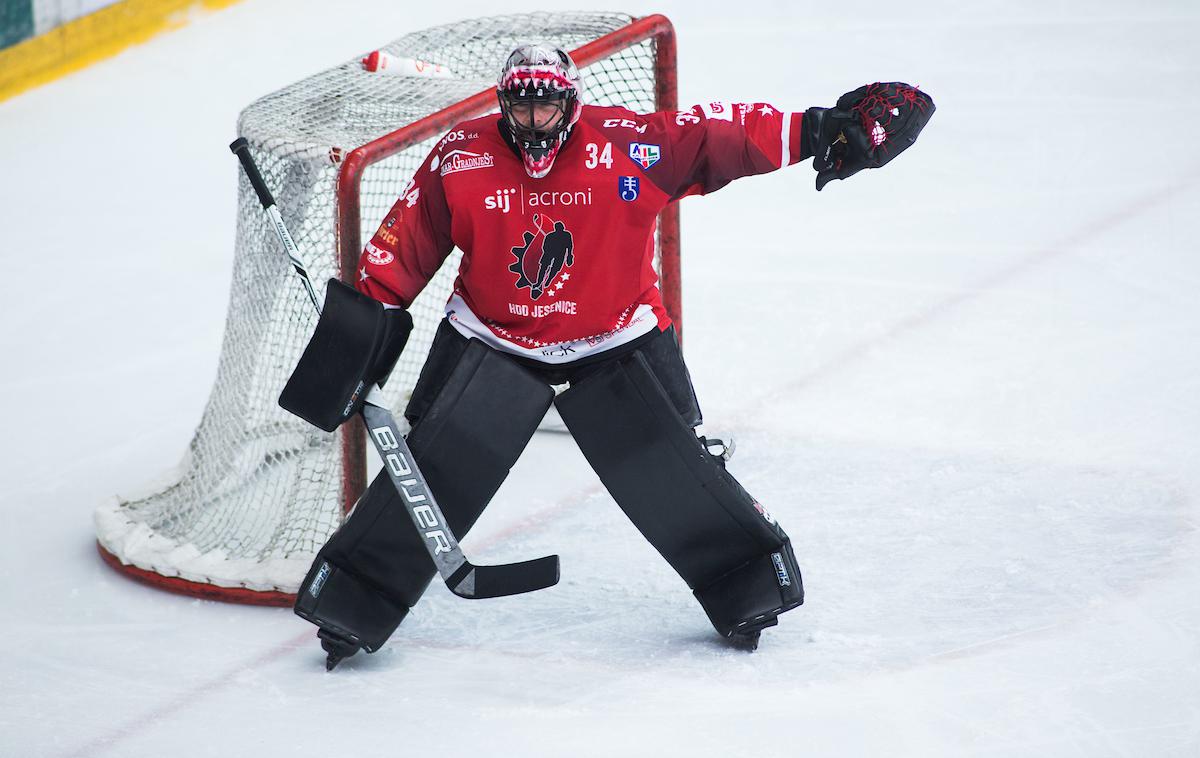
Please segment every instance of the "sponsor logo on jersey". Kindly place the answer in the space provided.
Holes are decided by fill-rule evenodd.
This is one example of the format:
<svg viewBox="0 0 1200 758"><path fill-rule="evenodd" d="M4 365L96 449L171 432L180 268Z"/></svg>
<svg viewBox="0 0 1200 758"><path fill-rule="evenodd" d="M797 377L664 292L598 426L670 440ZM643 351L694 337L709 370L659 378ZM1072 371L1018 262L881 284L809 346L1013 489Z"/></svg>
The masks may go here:
<svg viewBox="0 0 1200 758"><path fill-rule="evenodd" d="M531 299L535 301L544 296L555 298L572 275L564 269L572 267L574 262L573 236L562 221L555 221L544 213L535 213L532 218L532 228L522 231L522 243L510 247L516 261L509 266L509 271L517 275L515 287L519 290L528 288ZM539 310L539 316L551 312L565 312L574 313L574 302L567 312L549 305L546 311Z"/></svg>
<svg viewBox="0 0 1200 758"><path fill-rule="evenodd" d="M659 145L635 142L630 144L629 149L629 157L636 162L646 171L661 159L661 150Z"/></svg>
<svg viewBox="0 0 1200 758"><path fill-rule="evenodd" d="M484 207L489 210L498 210L505 214L509 213L512 205L510 197L519 191L516 188L498 189L492 194L484 198Z"/></svg>
<svg viewBox="0 0 1200 758"><path fill-rule="evenodd" d="M536 209L554 207L591 206L593 202L592 188L572 191L531 191L526 194L522 187L500 189L484 197L484 207L488 210L497 210L504 214L511 212L517 203L521 203L520 211L523 215L527 209Z"/></svg>
<svg viewBox="0 0 1200 758"><path fill-rule="evenodd" d="M653 310L647 307L642 313L637 313L635 306L631 305L620 314L612 329L602 333L583 338L584 342L591 348L611 340L627 330L642 324L651 319L657 323L657 318L654 314ZM629 318L632 311L633 317Z"/></svg>
<svg viewBox="0 0 1200 758"><path fill-rule="evenodd" d="M619 194L622 200L629 202L635 201L638 197L640 192L640 178L636 176L620 176L618 182Z"/></svg>
<svg viewBox="0 0 1200 758"><path fill-rule="evenodd" d="M722 102L709 102L711 103L701 104L700 108L710 120L721 120L733 122L733 110L730 104Z"/></svg>
<svg viewBox="0 0 1200 758"><path fill-rule="evenodd" d="M574 347L567 345L561 345L548 349L544 349L540 351L542 355L552 357L567 357L576 353L576 351Z"/></svg>
<svg viewBox="0 0 1200 758"><path fill-rule="evenodd" d="M395 256L391 251L378 249L374 244L368 242L366 246L366 254L367 261L374 265L386 265L391 263L395 260Z"/></svg>
<svg viewBox="0 0 1200 758"><path fill-rule="evenodd" d="M476 132L467 133L463 130L457 130L447 133L445 136L438 144L437 149L439 151L449 143L464 140L471 140L479 138Z"/></svg>
<svg viewBox="0 0 1200 758"><path fill-rule="evenodd" d="M494 158L490 152L477 153L469 151L456 149L449 152L442 158L439 171L442 176L459 172L485 168L490 168L494 166Z"/></svg>
<svg viewBox="0 0 1200 758"><path fill-rule="evenodd" d="M781 553L776 552L771 554L772 560L776 570L777 580L780 587L787 587L791 586L790 576L783 559Z"/></svg>
<svg viewBox="0 0 1200 758"><path fill-rule="evenodd" d="M590 206L592 202L592 191L590 187L584 190L570 191L557 191L529 192L526 199L529 208L565 206Z"/></svg>
<svg viewBox="0 0 1200 758"><path fill-rule="evenodd" d="M772 525L776 523L774 517L758 502L756 501L752 504L755 509L764 519L768 523Z"/></svg>
<svg viewBox="0 0 1200 758"><path fill-rule="evenodd" d="M402 220L400 212L394 210L385 220L375 233L374 237L386 244L392 246L397 246L399 242L398 236L392 230L395 225Z"/></svg>
<svg viewBox="0 0 1200 758"><path fill-rule="evenodd" d="M376 233L375 237L387 245L396 246L399 244L398 236L390 231L386 227L381 227Z"/></svg>

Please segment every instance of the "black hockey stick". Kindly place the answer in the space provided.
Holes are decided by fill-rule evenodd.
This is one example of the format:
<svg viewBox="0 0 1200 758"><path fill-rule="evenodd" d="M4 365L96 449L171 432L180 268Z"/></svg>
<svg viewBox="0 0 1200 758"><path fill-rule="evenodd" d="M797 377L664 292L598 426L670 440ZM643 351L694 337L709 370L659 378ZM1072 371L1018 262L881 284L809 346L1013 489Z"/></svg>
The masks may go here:
<svg viewBox="0 0 1200 758"><path fill-rule="evenodd" d="M377 385L373 385L368 392L361 414L377 451L416 528L424 538L423 543L449 589L458 596L472 599L498 597L526 593L555 585L559 579L559 560L557 555L512 564L477 566L467 560L426 482ZM322 311L322 302L309 277L305 263L283 220L250 152L246 138L238 138L229 147L239 159L248 178L318 313Z"/></svg>

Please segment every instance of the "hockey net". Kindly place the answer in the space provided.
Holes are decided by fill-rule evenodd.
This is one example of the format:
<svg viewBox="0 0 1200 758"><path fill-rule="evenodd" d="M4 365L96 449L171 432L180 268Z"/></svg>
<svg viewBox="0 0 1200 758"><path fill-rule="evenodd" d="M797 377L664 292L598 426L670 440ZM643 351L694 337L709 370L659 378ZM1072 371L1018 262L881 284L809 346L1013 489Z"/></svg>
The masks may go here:
<svg viewBox="0 0 1200 758"><path fill-rule="evenodd" d="M208 598L269 605L288 605L319 548L339 525L366 482L365 437L357 418L333 435L320 431L277 407L278 396L315 326L317 317L244 176L239 179L237 238L231 295L217 377L202 418L180 466L144 496L113 499L96 510L98 544L105 561L129 576L170 590ZM381 48L399 73L367 71L358 57L255 101L240 114L239 125L317 284L335 275L352 282L365 231L373 231L438 139L456 122L495 110L494 82L501 63L517 44L542 40L571 51L583 74L587 103L625 106L639 112L675 109L675 46L670 22L660 15L639 19L612 13L540 13L474 19L410 34ZM414 383L451 289L461 254L456 250L411 307L416 329L386 388L398 418ZM659 218L657 256L665 304L679 318L677 209L673 206Z"/></svg>

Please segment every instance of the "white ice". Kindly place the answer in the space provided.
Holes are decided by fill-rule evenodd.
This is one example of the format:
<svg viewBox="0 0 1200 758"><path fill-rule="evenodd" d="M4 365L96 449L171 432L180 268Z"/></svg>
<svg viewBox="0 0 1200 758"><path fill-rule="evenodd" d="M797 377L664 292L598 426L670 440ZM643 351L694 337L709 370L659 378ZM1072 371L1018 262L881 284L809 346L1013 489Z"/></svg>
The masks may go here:
<svg viewBox="0 0 1200 758"><path fill-rule="evenodd" d="M622 516L565 435L539 435L465 546L482 562L560 552L565 579L556 589L500 601L462 602L436 583L384 650L325 673L312 628L286 610L240 607L182 598L136 585L100 563L90 514L105 497L134 490L181 459L215 374L233 255L236 165L227 150L239 109L259 96L421 27L517 9L474 0L444 4L247 0L73 75L0 104L0 363L0 514L0 755L9 756L697 756L1200 756L1200 469L1200 290L1198 102L1200 6L1169 2L625 3L626 11L668 13L679 32L681 101L760 99L794 109L827 104L863 82L902 78L934 95L939 111L917 145L891 165L814 193L807 164L683 202L685 346L710 431L738 436L734 472L788 529L803 567L808 600L748 654L723 648L684 586Z"/></svg>

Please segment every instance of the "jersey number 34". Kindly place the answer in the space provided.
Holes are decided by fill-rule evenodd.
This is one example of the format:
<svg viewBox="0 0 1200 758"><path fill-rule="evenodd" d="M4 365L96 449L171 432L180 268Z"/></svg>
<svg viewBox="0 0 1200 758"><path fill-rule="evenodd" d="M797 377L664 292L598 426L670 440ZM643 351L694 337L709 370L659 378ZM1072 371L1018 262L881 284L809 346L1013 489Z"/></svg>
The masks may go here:
<svg viewBox="0 0 1200 758"><path fill-rule="evenodd" d="M607 168L611 169L613 161L612 156L612 147L611 143L605 142L602 151L596 143L586 143L587 157L585 163L585 167L589 169L596 169L601 163Z"/></svg>

